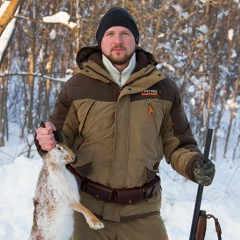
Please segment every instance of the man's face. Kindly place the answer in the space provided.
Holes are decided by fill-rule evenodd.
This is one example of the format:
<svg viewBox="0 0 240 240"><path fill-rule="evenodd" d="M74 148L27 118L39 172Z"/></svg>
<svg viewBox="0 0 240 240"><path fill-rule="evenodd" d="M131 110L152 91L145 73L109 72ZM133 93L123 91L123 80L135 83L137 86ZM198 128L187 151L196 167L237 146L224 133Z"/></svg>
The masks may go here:
<svg viewBox="0 0 240 240"><path fill-rule="evenodd" d="M102 39L101 46L102 52L112 63L119 71L123 71L128 65L131 58L135 50L136 46L135 38L130 30L124 27L119 26L115 26L110 28L105 32L105 33Z"/></svg>

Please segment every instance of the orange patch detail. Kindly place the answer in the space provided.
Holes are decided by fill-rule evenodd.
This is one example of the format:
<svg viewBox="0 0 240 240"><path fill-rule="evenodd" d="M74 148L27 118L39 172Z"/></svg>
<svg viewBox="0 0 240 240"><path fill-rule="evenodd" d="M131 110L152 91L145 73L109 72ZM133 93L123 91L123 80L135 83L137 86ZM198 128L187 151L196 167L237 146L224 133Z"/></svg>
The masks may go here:
<svg viewBox="0 0 240 240"><path fill-rule="evenodd" d="M157 90L145 90L140 94L143 96L154 96L158 95L158 94Z"/></svg>

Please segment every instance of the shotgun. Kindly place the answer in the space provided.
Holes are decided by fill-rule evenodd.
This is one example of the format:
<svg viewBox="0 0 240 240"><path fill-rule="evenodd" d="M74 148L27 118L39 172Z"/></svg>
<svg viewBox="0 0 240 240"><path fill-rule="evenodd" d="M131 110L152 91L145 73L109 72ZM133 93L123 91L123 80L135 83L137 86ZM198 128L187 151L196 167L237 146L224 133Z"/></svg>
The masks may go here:
<svg viewBox="0 0 240 240"><path fill-rule="evenodd" d="M195 238L198 222L200 215L200 208L202 199L203 189L203 185L199 184L196 198L194 212L193 216L191 229L190 236L189 240L194 240ZM205 141L204 157L203 161L205 162L208 160L209 152L210 150L212 137L213 129L208 129L207 134L206 143Z"/></svg>

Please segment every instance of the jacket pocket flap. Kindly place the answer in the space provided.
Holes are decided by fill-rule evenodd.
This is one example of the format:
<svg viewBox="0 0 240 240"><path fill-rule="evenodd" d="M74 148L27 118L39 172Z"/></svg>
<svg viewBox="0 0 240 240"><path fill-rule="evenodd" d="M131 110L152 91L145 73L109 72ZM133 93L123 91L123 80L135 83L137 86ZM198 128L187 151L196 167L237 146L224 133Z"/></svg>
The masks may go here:
<svg viewBox="0 0 240 240"><path fill-rule="evenodd" d="M93 165L91 161L90 163L88 163L82 166L76 167L75 166L75 171L80 175L83 177L85 177L91 173L93 168Z"/></svg>

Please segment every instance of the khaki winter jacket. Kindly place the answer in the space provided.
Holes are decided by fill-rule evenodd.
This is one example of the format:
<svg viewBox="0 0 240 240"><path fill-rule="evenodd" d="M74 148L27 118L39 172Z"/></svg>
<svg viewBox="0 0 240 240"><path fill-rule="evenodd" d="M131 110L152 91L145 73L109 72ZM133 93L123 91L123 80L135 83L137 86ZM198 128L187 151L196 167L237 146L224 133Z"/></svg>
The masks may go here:
<svg viewBox="0 0 240 240"><path fill-rule="evenodd" d="M122 89L115 83L111 76L106 70L101 59L101 53L97 47L88 47L80 50L77 56L77 63L79 67L79 72L68 80L64 85L57 99L54 110L49 119L56 127L58 141L63 141L73 149L78 158L77 164L74 166L82 176L109 187L117 189L140 187L145 183L151 181L158 172L159 164L164 155L166 160L178 173L195 182L192 171L193 161L203 155L198 148L182 106L177 86L173 81L164 76L162 72L156 68L156 62L152 55L138 48L136 52L137 62L136 68ZM96 214L101 216L105 219L118 222L122 220L159 212L161 203L161 191L158 191L154 196L147 200L143 200L136 204L122 205L101 201L81 191L81 198L85 205ZM44 154L40 147L36 141L39 153Z"/></svg>

